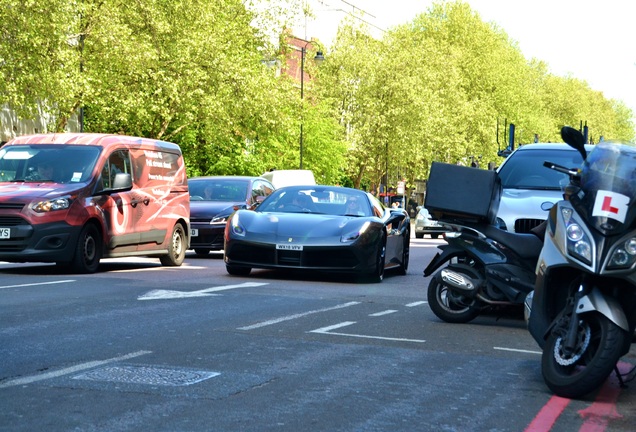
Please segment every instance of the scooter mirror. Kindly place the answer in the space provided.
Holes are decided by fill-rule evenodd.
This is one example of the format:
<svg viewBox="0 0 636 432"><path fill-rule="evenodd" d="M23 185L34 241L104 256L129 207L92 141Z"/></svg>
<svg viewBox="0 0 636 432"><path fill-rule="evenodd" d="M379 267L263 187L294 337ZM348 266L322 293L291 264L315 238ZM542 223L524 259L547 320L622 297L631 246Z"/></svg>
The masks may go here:
<svg viewBox="0 0 636 432"><path fill-rule="evenodd" d="M568 126L564 126L561 130L561 136L564 141L579 152L584 160L586 160L587 154L585 147L585 139L582 133L578 130Z"/></svg>

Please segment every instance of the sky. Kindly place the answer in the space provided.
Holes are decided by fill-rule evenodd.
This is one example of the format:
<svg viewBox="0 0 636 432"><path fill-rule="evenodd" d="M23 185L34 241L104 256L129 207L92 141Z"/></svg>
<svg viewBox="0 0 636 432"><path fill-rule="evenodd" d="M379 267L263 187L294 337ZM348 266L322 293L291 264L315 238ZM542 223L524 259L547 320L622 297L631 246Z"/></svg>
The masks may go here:
<svg viewBox="0 0 636 432"><path fill-rule="evenodd" d="M632 110L636 122L636 25L636 0L464 0L486 22L494 22L516 42L526 59L536 58L546 63L551 73L561 76L569 75L587 82L592 89L602 92L606 98L621 100ZM425 13L432 4L434 0L307 0L315 16L300 24L295 31L297 36L307 39L314 37L329 45L335 36L339 22L353 12L369 24L369 28L374 36L381 37L382 31L410 21L420 13Z"/></svg>

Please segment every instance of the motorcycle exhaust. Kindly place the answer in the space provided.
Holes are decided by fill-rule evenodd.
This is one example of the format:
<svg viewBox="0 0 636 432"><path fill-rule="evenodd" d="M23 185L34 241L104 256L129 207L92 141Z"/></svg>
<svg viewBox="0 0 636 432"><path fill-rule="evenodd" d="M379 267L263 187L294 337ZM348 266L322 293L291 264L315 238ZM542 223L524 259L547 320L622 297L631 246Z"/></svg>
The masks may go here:
<svg viewBox="0 0 636 432"><path fill-rule="evenodd" d="M450 270L448 268L444 268L440 273L442 281L451 287L456 289L467 295L473 295L477 292L477 287L473 280L461 273Z"/></svg>

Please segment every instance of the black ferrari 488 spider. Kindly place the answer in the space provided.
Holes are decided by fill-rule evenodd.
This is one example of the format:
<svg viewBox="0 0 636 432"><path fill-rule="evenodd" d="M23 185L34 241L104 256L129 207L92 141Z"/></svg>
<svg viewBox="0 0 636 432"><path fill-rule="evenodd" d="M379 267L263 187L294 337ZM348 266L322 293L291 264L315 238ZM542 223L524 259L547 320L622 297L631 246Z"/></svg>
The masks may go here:
<svg viewBox="0 0 636 432"><path fill-rule="evenodd" d="M252 268L279 269L297 269L356 274L367 280L378 282L382 281L385 269L396 268L399 274L406 274L409 260L410 222L408 213L403 208L387 208L370 193L350 188L319 185L305 186L289 186L278 189L269 196L254 210L238 210L228 219L225 230L224 246L226 269L230 275L248 275Z"/></svg>

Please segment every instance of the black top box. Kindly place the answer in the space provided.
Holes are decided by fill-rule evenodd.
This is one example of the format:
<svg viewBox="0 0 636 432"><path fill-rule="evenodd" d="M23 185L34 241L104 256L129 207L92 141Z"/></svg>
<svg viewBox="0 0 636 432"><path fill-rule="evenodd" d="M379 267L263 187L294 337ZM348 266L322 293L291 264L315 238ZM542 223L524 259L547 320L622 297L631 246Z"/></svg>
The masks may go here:
<svg viewBox="0 0 636 432"><path fill-rule="evenodd" d="M427 184L427 188L424 206L430 212L434 219L450 221L461 220L472 222L495 224L502 189L500 180L496 172L456 165L437 162L432 162L430 174Z"/></svg>

